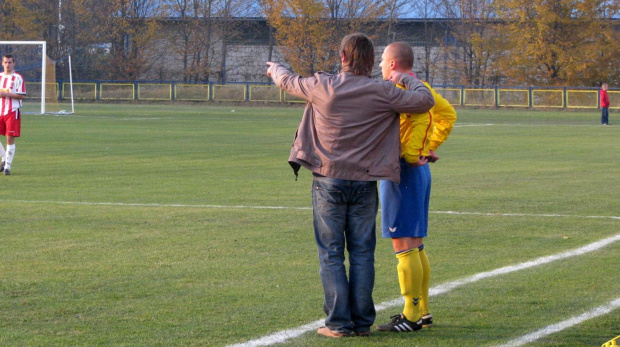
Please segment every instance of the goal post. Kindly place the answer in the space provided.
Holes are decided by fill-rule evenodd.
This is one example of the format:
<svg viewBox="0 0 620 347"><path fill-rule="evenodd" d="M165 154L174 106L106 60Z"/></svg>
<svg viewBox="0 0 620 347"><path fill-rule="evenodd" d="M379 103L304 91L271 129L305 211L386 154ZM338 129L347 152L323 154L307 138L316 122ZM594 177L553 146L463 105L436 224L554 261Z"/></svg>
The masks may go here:
<svg viewBox="0 0 620 347"><path fill-rule="evenodd" d="M59 61L52 61L47 55L47 45L46 41L0 41L0 55L9 54L14 55L16 62L15 71L21 74L24 78L26 82L27 99L22 106L23 113L58 114L74 114L72 77L71 64L71 56L62 57ZM70 93L63 95L62 100L70 100L71 104L71 108L69 112L60 109L62 108L59 98L61 91L61 87L57 81L56 68L57 63L67 59L69 61L62 64L68 63Z"/></svg>
<svg viewBox="0 0 620 347"><path fill-rule="evenodd" d="M46 74L46 61L47 55L46 53L47 49L47 45L46 41L0 41L0 45L37 45L41 46L41 70L42 68L41 77L41 114L45 114L45 96Z"/></svg>

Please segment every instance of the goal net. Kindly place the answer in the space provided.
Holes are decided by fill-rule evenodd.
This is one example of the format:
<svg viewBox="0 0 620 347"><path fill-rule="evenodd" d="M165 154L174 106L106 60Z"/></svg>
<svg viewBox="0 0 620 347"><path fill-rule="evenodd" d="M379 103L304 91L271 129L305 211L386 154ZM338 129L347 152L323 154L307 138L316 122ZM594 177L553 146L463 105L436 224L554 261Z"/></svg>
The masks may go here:
<svg viewBox="0 0 620 347"><path fill-rule="evenodd" d="M26 85L27 97L23 102L22 113L50 114L74 114L72 77L70 56L54 61L47 56L47 46L45 41L0 41L0 55L9 54L13 55L15 59L15 71L22 75ZM63 70L64 74L57 74L57 68Z"/></svg>

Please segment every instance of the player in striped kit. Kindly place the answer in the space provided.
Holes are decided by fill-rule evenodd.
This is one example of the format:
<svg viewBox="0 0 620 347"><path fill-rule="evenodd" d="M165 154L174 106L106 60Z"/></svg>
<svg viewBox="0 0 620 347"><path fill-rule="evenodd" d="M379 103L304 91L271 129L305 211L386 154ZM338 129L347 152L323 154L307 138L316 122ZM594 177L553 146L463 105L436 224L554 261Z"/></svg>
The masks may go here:
<svg viewBox="0 0 620 347"><path fill-rule="evenodd" d="M2 158L0 165L0 171L7 175L11 174L10 168L15 152L15 138L20 136L21 120L20 108L22 105L22 101L26 96L26 88L22 76L14 71L15 63L15 58L11 55L7 54L2 57L2 65L4 70L0 77L0 135L6 136L7 142L7 147L6 151L0 142L0 155Z"/></svg>

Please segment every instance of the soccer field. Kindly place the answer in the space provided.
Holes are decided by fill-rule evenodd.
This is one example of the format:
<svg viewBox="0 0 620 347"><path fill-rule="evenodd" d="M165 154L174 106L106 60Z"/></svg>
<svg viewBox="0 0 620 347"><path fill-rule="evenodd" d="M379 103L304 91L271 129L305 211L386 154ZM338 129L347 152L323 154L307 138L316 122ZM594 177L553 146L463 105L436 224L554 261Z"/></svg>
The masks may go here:
<svg viewBox="0 0 620 347"><path fill-rule="evenodd" d="M584 112L462 109L451 137L438 151L441 160L431 166L433 177L429 238L425 242L431 265L431 309L436 325L409 335L374 331L370 338L327 339L314 333L324 315L312 221L310 188L312 175L303 169L297 182L286 160L303 109L296 107L250 107L202 105L79 105L74 115L56 116L24 115L11 176L0 176L0 346L218 346L283 342L293 346L341 345L356 346L514 346L529 342L530 346L599 346L620 334L620 129L615 112L610 115L612 126L600 126L598 111ZM378 239L374 300L379 307L377 323L385 323L402 309L396 273L396 260L389 240Z"/></svg>

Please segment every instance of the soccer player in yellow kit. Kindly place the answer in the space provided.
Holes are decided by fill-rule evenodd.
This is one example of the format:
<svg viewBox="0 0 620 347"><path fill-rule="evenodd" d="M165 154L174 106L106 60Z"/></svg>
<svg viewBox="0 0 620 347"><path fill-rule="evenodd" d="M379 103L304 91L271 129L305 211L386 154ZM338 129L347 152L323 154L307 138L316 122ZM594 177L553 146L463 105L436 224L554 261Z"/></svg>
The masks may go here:
<svg viewBox="0 0 620 347"><path fill-rule="evenodd" d="M427 236L429 203L431 186L431 176L428 163L439 159L435 152L446 139L452 130L457 117L455 110L447 100L433 90L428 83L424 82L431 91L435 99L435 106L425 114L401 114L400 123L401 157L401 179L399 184L389 181L380 181L380 199L382 207L382 233L384 238L391 238L398 262L397 269L400 288L405 300L404 308L401 314L393 316L391 322L376 327L381 331L406 332L415 331L432 325L432 316L429 311L429 290L430 266L422 240ZM408 43L396 42L387 46L382 56L380 65L384 79L393 72L410 73L413 66L413 49Z"/></svg>

